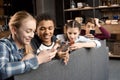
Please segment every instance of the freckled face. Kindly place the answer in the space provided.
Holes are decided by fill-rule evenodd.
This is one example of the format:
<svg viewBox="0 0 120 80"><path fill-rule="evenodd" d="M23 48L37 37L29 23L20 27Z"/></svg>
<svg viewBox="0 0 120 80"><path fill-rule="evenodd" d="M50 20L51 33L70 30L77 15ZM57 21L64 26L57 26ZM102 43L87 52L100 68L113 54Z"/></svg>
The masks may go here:
<svg viewBox="0 0 120 80"><path fill-rule="evenodd" d="M80 33L80 32L79 28L75 27L77 28L67 28L67 32L66 30L67 34L67 36L70 41L73 40L71 41L75 41L78 37Z"/></svg>
<svg viewBox="0 0 120 80"><path fill-rule="evenodd" d="M52 20L44 20L40 22L37 28L37 34L40 38L44 44L49 45L51 44L51 39L54 33L55 26L54 25L54 24Z"/></svg>
<svg viewBox="0 0 120 80"><path fill-rule="evenodd" d="M32 20L28 19L30 20L26 19L25 21L24 19L19 29L16 29L16 34L15 32L16 39L17 41L15 42L17 42L21 45L25 45L30 44L31 39L34 37L34 33L36 28L36 21L31 19Z"/></svg>

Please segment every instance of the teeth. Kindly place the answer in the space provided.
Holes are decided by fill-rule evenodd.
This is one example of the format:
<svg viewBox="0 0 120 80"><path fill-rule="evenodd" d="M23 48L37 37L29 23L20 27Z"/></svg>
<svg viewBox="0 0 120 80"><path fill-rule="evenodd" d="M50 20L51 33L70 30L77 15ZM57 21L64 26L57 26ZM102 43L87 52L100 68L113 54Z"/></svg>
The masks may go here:
<svg viewBox="0 0 120 80"><path fill-rule="evenodd" d="M50 38L50 36L43 36L46 38Z"/></svg>

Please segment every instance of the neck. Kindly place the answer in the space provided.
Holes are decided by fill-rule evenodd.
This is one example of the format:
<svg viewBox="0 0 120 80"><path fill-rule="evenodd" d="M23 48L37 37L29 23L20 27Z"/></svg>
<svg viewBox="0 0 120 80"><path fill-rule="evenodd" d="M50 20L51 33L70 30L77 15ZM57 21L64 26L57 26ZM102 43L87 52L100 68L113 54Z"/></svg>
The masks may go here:
<svg viewBox="0 0 120 80"><path fill-rule="evenodd" d="M43 44L48 46L52 44L51 40L50 42L43 42Z"/></svg>

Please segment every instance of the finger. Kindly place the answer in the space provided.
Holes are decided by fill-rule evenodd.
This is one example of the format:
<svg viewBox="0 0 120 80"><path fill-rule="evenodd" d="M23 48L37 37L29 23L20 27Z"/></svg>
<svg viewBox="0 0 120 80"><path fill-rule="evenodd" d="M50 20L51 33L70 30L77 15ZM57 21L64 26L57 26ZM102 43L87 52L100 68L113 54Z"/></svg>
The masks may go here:
<svg viewBox="0 0 120 80"><path fill-rule="evenodd" d="M68 59L66 57L64 60L65 65L69 64L68 63Z"/></svg>
<svg viewBox="0 0 120 80"><path fill-rule="evenodd" d="M49 58L54 58L55 56L55 54L53 54L49 56L51 57Z"/></svg>
<svg viewBox="0 0 120 80"><path fill-rule="evenodd" d="M65 65L67 65L67 61L64 60Z"/></svg>
<svg viewBox="0 0 120 80"><path fill-rule="evenodd" d="M69 50L75 50L75 47L73 46L69 48L71 49Z"/></svg>
<svg viewBox="0 0 120 80"><path fill-rule="evenodd" d="M57 52L57 50L53 50L55 51L50 54L52 58L55 57L55 56Z"/></svg>

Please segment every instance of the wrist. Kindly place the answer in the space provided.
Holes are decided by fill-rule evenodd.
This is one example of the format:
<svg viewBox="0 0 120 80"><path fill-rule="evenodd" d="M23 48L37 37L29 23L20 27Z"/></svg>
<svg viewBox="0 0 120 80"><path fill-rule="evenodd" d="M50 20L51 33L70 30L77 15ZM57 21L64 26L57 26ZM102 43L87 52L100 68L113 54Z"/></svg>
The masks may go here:
<svg viewBox="0 0 120 80"><path fill-rule="evenodd" d="M38 63L38 64L42 64L42 63L38 56L36 56Z"/></svg>
<svg viewBox="0 0 120 80"><path fill-rule="evenodd" d="M78 46L76 47L80 48L83 48L85 46L84 43L79 43L77 44ZM79 47L79 45L80 45L80 46Z"/></svg>
<svg viewBox="0 0 120 80"><path fill-rule="evenodd" d="M101 25L99 23L95 24L99 27L101 27Z"/></svg>

